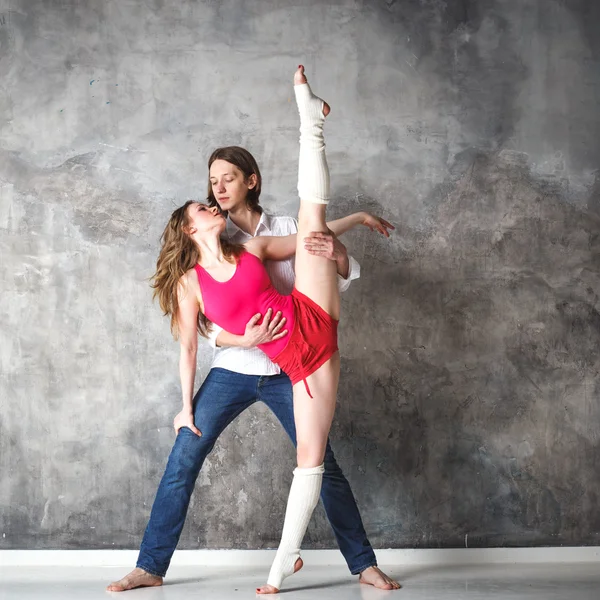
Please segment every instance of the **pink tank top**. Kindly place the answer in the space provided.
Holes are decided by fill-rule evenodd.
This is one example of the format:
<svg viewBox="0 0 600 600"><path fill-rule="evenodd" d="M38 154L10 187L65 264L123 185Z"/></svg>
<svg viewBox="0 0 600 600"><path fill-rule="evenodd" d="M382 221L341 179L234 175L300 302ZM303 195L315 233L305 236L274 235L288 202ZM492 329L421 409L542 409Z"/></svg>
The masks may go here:
<svg viewBox="0 0 600 600"><path fill-rule="evenodd" d="M287 320L284 327L289 333L281 339L257 346L271 359L281 352L287 344L294 327L294 308L292 296L283 295L274 288L263 264L259 259L248 251L244 251L239 258L236 270L231 278L224 282L217 281L199 264L195 265L204 304L204 315L227 332L243 336L247 322L258 312L264 316L268 308L272 308L274 316L278 310Z"/></svg>

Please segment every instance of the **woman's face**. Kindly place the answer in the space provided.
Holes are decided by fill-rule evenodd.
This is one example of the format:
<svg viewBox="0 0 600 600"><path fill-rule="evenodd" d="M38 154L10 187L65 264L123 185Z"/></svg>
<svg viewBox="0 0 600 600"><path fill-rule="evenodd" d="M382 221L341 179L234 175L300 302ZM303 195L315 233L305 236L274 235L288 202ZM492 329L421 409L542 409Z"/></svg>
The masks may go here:
<svg viewBox="0 0 600 600"><path fill-rule="evenodd" d="M202 234L216 230L219 234L226 228L226 220L217 206L210 208L205 204L194 202L187 207L187 214L189 221L188 226L188 230L191 235L198 233Z"/></svg>
<svg viewBox="0 0 600 600"><path fill-rule="evenodd" d="M212 163L209 173L209 177L214 196L223 211L229 211L244 205L248 191L256 186L256 176L252 175L245 181L243 172L234 165L222 159L217 159Z"/></svg>

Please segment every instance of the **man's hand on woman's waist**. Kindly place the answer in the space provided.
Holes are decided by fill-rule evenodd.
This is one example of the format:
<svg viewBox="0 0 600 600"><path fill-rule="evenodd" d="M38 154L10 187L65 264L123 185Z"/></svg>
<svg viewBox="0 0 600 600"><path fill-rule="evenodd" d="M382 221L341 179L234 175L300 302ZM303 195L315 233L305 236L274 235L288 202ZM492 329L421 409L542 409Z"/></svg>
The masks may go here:
<svg viewBox="0 0 600 600"><path fill-rule="evenodd" d="M286 318L282 316L281 310L273 316L273 311L269 307L261 323L259 323L262 316L260 313L255 314L246 325L245 332L243 336L243 347L249 348L253 348L259 345L280 339L289 333L287 329L281 331L286 322Z"/></svg>

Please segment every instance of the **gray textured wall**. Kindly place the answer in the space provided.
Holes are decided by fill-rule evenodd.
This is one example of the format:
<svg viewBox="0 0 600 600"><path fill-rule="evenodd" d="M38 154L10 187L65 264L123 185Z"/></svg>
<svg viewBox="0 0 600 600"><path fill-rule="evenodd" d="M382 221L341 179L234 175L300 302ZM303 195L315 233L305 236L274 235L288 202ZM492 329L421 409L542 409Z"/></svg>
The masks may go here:
<svg viewBox="0 0 600 600"><path fill-rule="evenodd" d="M265 176L263 205L278 213L294 213L297 125L290 80L295 65L303 61L316 88L333 106L327 133L337 215L366 205L399 225L391 242L364 231L351 234L347 245L363 265L363 276L344 297L343 374L333 438L338 457L354 487L372 543L377 547L590 544L600 543L600 410L599 401L600 187L597 168L600 156L600 4L594 0L436 0L307 2L163 0L0 0L0 329L0 548L136 548L173 438L171 422L179 407L178 350L148 288L162 228L174 206L205 193L207 155L218 144L243 144L256 154ZM295 454L266 409L256 406L228 429L200 477L180 547L265 548L276 544ZM333 539L320 508L309 530L308 546L332 547ZM199 380L209 366L209 351L200 359Z"/></svg>

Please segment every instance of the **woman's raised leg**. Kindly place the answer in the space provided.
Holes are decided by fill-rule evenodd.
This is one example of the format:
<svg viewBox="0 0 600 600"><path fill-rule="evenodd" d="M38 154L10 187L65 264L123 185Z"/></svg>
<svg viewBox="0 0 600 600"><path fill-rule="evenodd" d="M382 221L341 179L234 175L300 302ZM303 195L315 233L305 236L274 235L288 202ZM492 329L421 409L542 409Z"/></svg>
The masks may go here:
<svg viewBox="0 0 600 600"><path fill-rule="evenodd" d="M335 319L339 319L339 294L336 267L335 263L325 258L309 254L304 245L304 239L312 232L327 232L326 209L330 194L329 172L326 158L323 131L325 118L330 111L329 105L312 93L304 74L304 69L301 65L294 75L294 89L300 117L300 144L298 178L298 189L300 200L295 268L296 275L295 288L313 300Z"/></svg>
<svg viewBox="0 0 600 600"><path fill-rule="evenodd" d="M284 579L301 568L300 547L309 522L319 498L324 468L323 461L329 432L335 409L340 367L339 352L306 379L311 395L302 381L294 386L294 416L296 428L298 464L290 490L280 545L270 572L267 585L257 589L258 594L272 594L278 592ZM310 255L304 247L303 238L315 231L326 232L325 210L329 197L329 176L323 134L324 119L330 110L328 105L312 94L304 76L304 71L301 66L294 76L295 90L301 122L298 190L300 195L299 226L296 259L296 288L319 305L335 319L339 319L339 296L335 264L327 259Z"/></svg>

